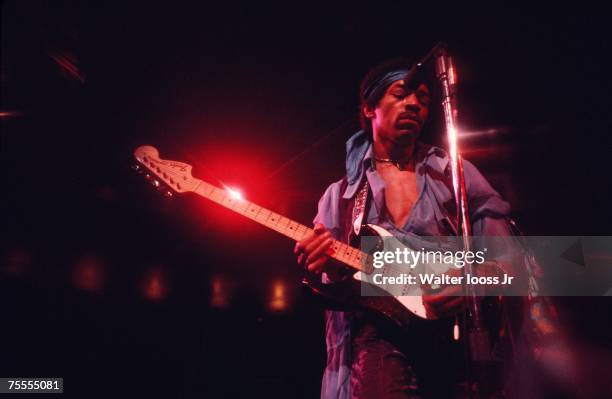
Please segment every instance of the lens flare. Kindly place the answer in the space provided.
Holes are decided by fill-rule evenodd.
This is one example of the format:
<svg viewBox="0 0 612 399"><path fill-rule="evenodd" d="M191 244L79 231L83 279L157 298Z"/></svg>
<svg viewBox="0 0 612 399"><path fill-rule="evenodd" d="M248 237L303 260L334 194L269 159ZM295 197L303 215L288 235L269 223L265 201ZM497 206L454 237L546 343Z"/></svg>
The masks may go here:
<svg viewBox="0 0 612 399"><path fill-rule="evenodd" d="M240 201L244 201L244 198L242 193L238 190L234 188L228 187L225 188L225 189L228 193L232 199L238 200Z"/></svg>

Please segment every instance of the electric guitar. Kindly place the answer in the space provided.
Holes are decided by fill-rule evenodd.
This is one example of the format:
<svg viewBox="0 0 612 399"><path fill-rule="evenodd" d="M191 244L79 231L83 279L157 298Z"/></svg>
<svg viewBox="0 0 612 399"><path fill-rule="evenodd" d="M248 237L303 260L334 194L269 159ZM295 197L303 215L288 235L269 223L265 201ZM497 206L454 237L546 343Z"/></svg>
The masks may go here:
<svg viewBox="0 0 612 399"><path fill-rule="evenodd" d="M374 290L381 290L378 295L362 295L361 285L371 281L372 274L386 269L387 273L398 274L389 267L374 269L371 255L335 239L327 253L330 257L344 264L354 271L353 278L330 284L323 284L313 278L307 283L314 291L338 301L357 305L374 311L385 316L400 326L406 328L420 318L430 320L436 318L425 309L421 288L417 285L407 285L401 288L398 296L397 288L386 292L386 285L377 285ZM300 241L314 230L308 227L272 211L240 198L230 191L219 188L204 181L193 177L191 173L192 166L182 162L160 159L158 150L154 147L145 145L137 148L134 153L137 163L136 168L146 173L146 177L151 180L155 186L159 187L163 184L176 193L195 193L271 229L296 241ZM385 229L376 225L370 224L361 229L371 236L383 237L378 242L378 250L391 251L405 246L397 240ZM443 265L435 273L443 273L448 267Z"/></svg>

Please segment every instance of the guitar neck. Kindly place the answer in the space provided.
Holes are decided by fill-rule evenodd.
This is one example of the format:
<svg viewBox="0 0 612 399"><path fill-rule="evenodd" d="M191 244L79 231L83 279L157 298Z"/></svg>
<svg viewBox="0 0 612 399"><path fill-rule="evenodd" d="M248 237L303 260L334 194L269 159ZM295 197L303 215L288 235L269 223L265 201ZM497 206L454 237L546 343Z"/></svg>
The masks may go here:
<svg viewBox="0 0 612 399"><path fill-rule="evenodd" d="M258 223L282 234L296 241L300 241L309 234L313 232L313 230L304 225L290 219L246 200L233 197L227 191L214 186L204 181L197 179L198 183L193 192L237 213L242 215ZM352 247L337 240L333 240L330 251L330 256L335 259L358 271L366 272L366 268L368 255L358 249Z"/></svg>

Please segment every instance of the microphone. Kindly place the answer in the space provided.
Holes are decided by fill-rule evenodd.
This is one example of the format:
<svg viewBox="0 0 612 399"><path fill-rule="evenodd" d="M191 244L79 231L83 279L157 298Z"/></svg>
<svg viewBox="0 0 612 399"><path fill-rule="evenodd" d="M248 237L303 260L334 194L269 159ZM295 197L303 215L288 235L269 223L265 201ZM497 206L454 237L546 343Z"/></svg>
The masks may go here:
<svg viewBox="0 0 612 399"><path fill-rule="evenodd" d="M437 47L439 46L434 47L436 60L435 62L436 78L440 81L442 90L443 101L447 100L450 102L453 113L453 117L456 118L457 116L456 97L457 77L453 60L449 54L445 45Z"/></svg>
<svg viewBox="0 0 612 399"><path fill-rule="evenodd" d="M434 55L440 51L444 51L446 54L446 43L442 42L438 42L421 60L413 65L407 72L404 76L403 80L404 80L405 84L409 84L414 78L417 74L429 61Z"/></svg>

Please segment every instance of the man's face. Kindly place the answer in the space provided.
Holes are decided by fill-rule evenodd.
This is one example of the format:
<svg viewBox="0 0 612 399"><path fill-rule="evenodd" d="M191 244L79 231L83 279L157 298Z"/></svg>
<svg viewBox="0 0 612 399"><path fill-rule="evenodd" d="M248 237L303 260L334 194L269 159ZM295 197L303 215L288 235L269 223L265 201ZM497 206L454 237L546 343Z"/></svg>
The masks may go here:
<svg viewBox="0 0 612 399"><path fill-rule="evenodd" d="M415 89L411 87L406 87L403 80L398 80L389 86L374 110L365 108L365 115L370 119L375 140L388 140L399 143L416 139L420 133L429 113L430 95L429 88L423 83L419 84Z"/></svg>

